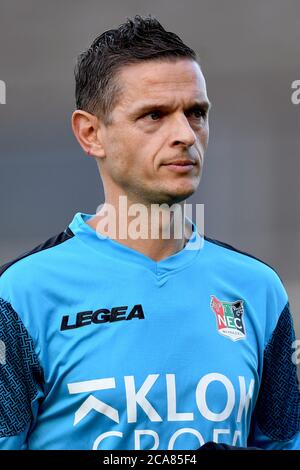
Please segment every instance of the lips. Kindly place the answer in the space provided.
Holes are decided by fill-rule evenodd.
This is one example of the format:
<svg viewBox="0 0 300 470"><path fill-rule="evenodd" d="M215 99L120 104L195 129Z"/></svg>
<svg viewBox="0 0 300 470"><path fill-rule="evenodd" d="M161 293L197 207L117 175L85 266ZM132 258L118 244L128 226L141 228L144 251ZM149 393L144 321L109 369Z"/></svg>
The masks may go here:
<svg viewBox="0 0 300 470"><path fill-rule="evenodd" d="M186 166L195 165L195 162L191 160L176 160L162 164L165 165L169 165Z"/></svg>
<svg viewBox="0 0 300 470"><path fill-rule="evenodd" d="M190 172L193 172L196 167L196 162L192 160L184 159L178 159L168 162L165 163L161 166L164 166L168 171L172 171L173 173L182 174L190 174Z"/></svg>

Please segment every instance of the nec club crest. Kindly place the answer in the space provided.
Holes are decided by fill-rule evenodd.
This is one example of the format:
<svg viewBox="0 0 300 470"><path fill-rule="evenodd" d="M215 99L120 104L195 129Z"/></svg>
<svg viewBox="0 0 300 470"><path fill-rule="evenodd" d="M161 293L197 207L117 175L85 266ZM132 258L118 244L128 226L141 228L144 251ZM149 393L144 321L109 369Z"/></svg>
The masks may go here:
<svg viewBox="0 0 300 470"><path fill-rule="evenodd" d="M216 316L216 323L218 332L222 335L234 341L245 339L246 335L244 320L244 313L243 300L237 300L233 302L223 301L218 300L215 296L212 295L210 305L212 309Z"/></svg>

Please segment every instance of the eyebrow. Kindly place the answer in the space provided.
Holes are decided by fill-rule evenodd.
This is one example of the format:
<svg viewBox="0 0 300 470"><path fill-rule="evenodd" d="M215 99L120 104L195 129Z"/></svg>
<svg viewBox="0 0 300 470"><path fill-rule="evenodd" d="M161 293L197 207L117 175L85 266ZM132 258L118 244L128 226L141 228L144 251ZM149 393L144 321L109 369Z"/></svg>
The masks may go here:
<svg viewBox="0 0 300 470"><path fill-rule="evenodd" d="M145 114L150 111L155 109L167 112L171 109L173 109L171 105L160 104L159 102L148 102L150 103L145 103L139 107L136 108L132 110L130 114L134 117L136 117ZM207 111L211 108L211 104L210 101L206 100L200 101L196 100L193 104L189 105L185 108L185 111L189 111L196 108L200 108L205 110Z"/></svg>

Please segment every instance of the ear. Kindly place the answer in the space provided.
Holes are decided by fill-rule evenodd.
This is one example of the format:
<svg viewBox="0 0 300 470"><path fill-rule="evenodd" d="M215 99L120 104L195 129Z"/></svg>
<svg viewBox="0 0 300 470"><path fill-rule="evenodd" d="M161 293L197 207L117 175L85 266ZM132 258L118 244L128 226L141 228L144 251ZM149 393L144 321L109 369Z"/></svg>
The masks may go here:
<svg viewBox="0 0 300 470"><path fill-rule="evenodd" d="M75 136L77 140L85 152L89 155L102 158L105 154L102 142L101 129L101 122L98 117L90 113L86 112L82 110L75 110L72 115L72 128Z"/></svg>

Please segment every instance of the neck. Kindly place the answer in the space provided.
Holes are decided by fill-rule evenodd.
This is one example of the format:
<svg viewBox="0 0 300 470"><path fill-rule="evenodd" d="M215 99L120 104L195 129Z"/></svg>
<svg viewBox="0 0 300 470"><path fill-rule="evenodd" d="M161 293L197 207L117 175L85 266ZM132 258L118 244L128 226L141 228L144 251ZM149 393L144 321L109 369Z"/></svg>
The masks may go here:
<svg viewBox="0 0 300 470"><path fill-rule="evenodd" d="M148 205L130 202L126 196L121 196L118 201L114 201L114 204L105 203L97 214L86 223L98 232L107 236L111 239L120 243L141 253L155 261L159 261L183 249L192 232L192 227L190 222L186 218L184 214L184 202L179 203L172 206L165 204L160 205L156 204Z"/></svg>

